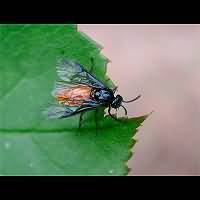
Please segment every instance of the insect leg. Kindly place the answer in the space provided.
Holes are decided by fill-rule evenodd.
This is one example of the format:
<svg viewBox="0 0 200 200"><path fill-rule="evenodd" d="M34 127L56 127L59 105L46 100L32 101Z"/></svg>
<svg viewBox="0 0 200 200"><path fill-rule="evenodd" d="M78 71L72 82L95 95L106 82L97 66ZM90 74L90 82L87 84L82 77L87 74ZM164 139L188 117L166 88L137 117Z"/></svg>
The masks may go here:
<svg viewBox="0 0 200 200"><path fill-rule="evenodd" d="M118 88L119 87L116 87L113 89L113 93L115 93Z"/></svg>
<svg viewBox="0 0 200 200"><path fill-rule="evenodd" d="M79 125L78 130L80 131L82 123L83 117L84 112L81 112L80 114L79 121Z"/></svg>
<svg viewBox="0 0 200 200"><path fill-rule="evenodd" d="M90 58L91 62L91 66L89 72L92 73L93 72L94 64L94 58L92 57Z"/></svg>
<svg viewBox="0 0 200 200"><path fill-rule="evenodd" d="M78 128L79 132L82 125L83 115L85 112L85 111L93 109L97 106L96 105L92 100L91 103L88 101L89 102L85 101L82 106L80 106L77 110L76 108L76 113L80 113L79 122L79 126Z"/></svg>
<svg viewBox="0 0 200 200"><path fill-rule="evenodd" d="M121 104L121 108L122 106L125 112L125 115L127 115L127 111L125 107L122 105Z"/></svg>
<svg viewBox="0 0 200 200"><path fill-rule="evenodd" d="M98 108L96 108L95 111L95 121L96 129L96 133L97 135L98 127L97 120Z"/></svg>
<svg viewBox="0 0 200 200"><path fill-rule="evenodd" d="M111 106L109 104L109 107L108 112L111 117L117 121L121 121L120 120L113 116L110 111L111 111Z"/></svg>

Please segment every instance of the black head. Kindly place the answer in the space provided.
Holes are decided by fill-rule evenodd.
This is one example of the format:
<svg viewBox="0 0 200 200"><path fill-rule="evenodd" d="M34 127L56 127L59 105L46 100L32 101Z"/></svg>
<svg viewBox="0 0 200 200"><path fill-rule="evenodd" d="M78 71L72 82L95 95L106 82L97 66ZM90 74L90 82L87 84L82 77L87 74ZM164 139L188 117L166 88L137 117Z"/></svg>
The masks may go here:
<svg viewBox="0 0 200 200"><path fill-rule="evenodd" d="M135 98L132 100L128 101L124 101L122 96L120 95L116 95L116 98L115 96L111 104L111 107L116 109L120 107L121 105L123 108L122 103L122 102L127 103L132 102L138 99L139 97L140 99L140 95Z"/></svg>
<svg viewBox="0 0 200 200"><path fill-rule="evenodd" d="M115 96L112 102L109 106L108 112L111 117L117 120L118 120L117 118L113 117L111 113L110 114L111 108L112 108L116 109L120 107L122 107L125 111L125 115L127 115L127 111L126 109L122 104L122 102L127 103L132 102L138 99L139 97L140 99L140 95L133 99L129 101L124 101L122 96L118 95L116 95L116 98Z"/></svg>
<svg viewBox="0 0 200 200"><path fill-rule="evenodd" d="M118 95L116 95L116 96L112 102L111 105L111 107L116 109L120 107L123 101L123 100L122 96Z"/></svg>

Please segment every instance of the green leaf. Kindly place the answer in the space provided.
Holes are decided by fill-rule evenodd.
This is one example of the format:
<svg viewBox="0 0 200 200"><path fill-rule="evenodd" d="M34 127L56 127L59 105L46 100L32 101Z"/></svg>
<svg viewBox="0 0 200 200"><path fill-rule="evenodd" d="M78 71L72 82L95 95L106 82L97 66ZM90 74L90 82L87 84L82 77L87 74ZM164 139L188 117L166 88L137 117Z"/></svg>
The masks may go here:
<svg viewBox="0 0 200 200"><path fill-rule="evenodd" d="M51 93L56 77L55 66L58 59L66 57L76 60L87 68L91 67L90 58L93 57L95 62L94 71L95 76L110 87L114 86L111 80L105 75L106 69L107 59L100 54L101 47L82 33L78 32L76 25L0 25L0 134L0 175L12 174L16 175L20 174L27 175L61 175L124 175L128 173L128 169L126 163L131 155L131 149L134 143L133 137L137 129L147 116L143 116L131 119L124 119L123 122L117 122L108 116L104 117L104 108L98 109L98 130L96 131L94 116L94 111L90 111L85 114L83 120L83 127L79 133L78 126L79 115L67 119L57 120L46 120L42 115L42 110L46 105L52 101Z"/></svg>

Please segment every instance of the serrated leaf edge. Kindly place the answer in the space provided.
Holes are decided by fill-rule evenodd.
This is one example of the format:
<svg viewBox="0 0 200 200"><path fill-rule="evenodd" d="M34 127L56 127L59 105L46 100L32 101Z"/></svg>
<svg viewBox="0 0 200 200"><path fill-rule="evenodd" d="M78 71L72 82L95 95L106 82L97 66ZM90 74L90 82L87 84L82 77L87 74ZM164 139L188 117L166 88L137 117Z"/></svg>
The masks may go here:
<svg viewBox="0 0 200 200"><path fill-rule="evenodd" d="M133 153L134 154L132 150L134 145L139 141L135 139L134 138L134 137L137 133L138 132L140 127L143 126L144 121L155 111L153 111L148 114L143 116L144 118L142 122L140 124L135 130L135 132L133 136L130 141L129 146L128 159L124 161L124 165L125 171L124 175L127 176L130 172L132 169L133 168L129 168L127 162L128 164L128 162L132 157Z"/></svg>

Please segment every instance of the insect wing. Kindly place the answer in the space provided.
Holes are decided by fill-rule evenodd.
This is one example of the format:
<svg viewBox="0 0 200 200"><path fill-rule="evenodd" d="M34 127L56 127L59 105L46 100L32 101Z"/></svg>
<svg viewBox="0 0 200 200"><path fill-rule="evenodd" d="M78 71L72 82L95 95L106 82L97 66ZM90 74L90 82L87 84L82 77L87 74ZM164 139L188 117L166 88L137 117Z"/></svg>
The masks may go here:
<svg viewBox="0 0 200 200"><path fill-rule="evenodd" d="M86 104L79 106L70 107L62 105L53 104L44 110L43 113L46 116L50 119L57 119L66 118L79 113L85 111L93 109L97 107L99 105L94 102L87 102Z"/></svg>
<svg viewBox="0 0 200 200"><path fill-rule="evenodd" d="M66 107L61 105L55 105L57 104L53 105L53 104L51 105L43 111L43 114L49 118L50 119L59 119L65 117L70 116L73 114L74 110L71 108Z"/></svg>
<svg viewBox="0 0 200 200"><path fill-rule="evenodd" d="M57 79L53 92L52 90L52 94L54 97L58 94L63 92L61 91L66 91L76 86L76 87L80 85L86 85L92 88L94 87L97 88L105 88L105 86L100 81L95 78L89 73L79 64L67 59L61 59L57 64L56 68L59 79L58 81ZM52 119L56 119L65 118L79 113L84 111L93 109L99 106L100 105L98 102L94 101L88 97L89 98L83 101L85 102L81 105L75 105L71 106L60 104L53 104L46 109L43 113L44 114L49 118Z"/></svg>
<svg viewBox="0 0 200 200"><path fill-rule="evenodd" d="M90 90L92 90L92 88L105 88L105 86L100 81L96 79L89 73L79 64L67 59L60 59L57 64L56 67L57 73L59 78L56 82L54 88L52 92L52 96L56 97L55 96L65 93L63 96L65 96L66 92L63 91L72 91L74 87L75 88L80 88L80 90L75 90L78 91L83 91L83 96L82 94L78 94L77 92L77 96L82 95L84 98L85 101L85 97L88 96L88 99L86 100L91 100L90 98L90 94L88 94L84 95L84 91L86 90L82 90L84 85L87 86L88 89L85 89L89 91ZM91 89L88 88L89 86Z"/></svg>
<svg viewBox="0 0 200 200"><path fill-rule="evenodd" d="M74 84L83 84L88 85L92 87L101 88L105 88L104 84L102 83L94 77L88 72L79 64L74 62L74 61L66 59L60 59L57 64L56 66L57 72L58 75L61 80L67 82L65 83Z"/></svg>

